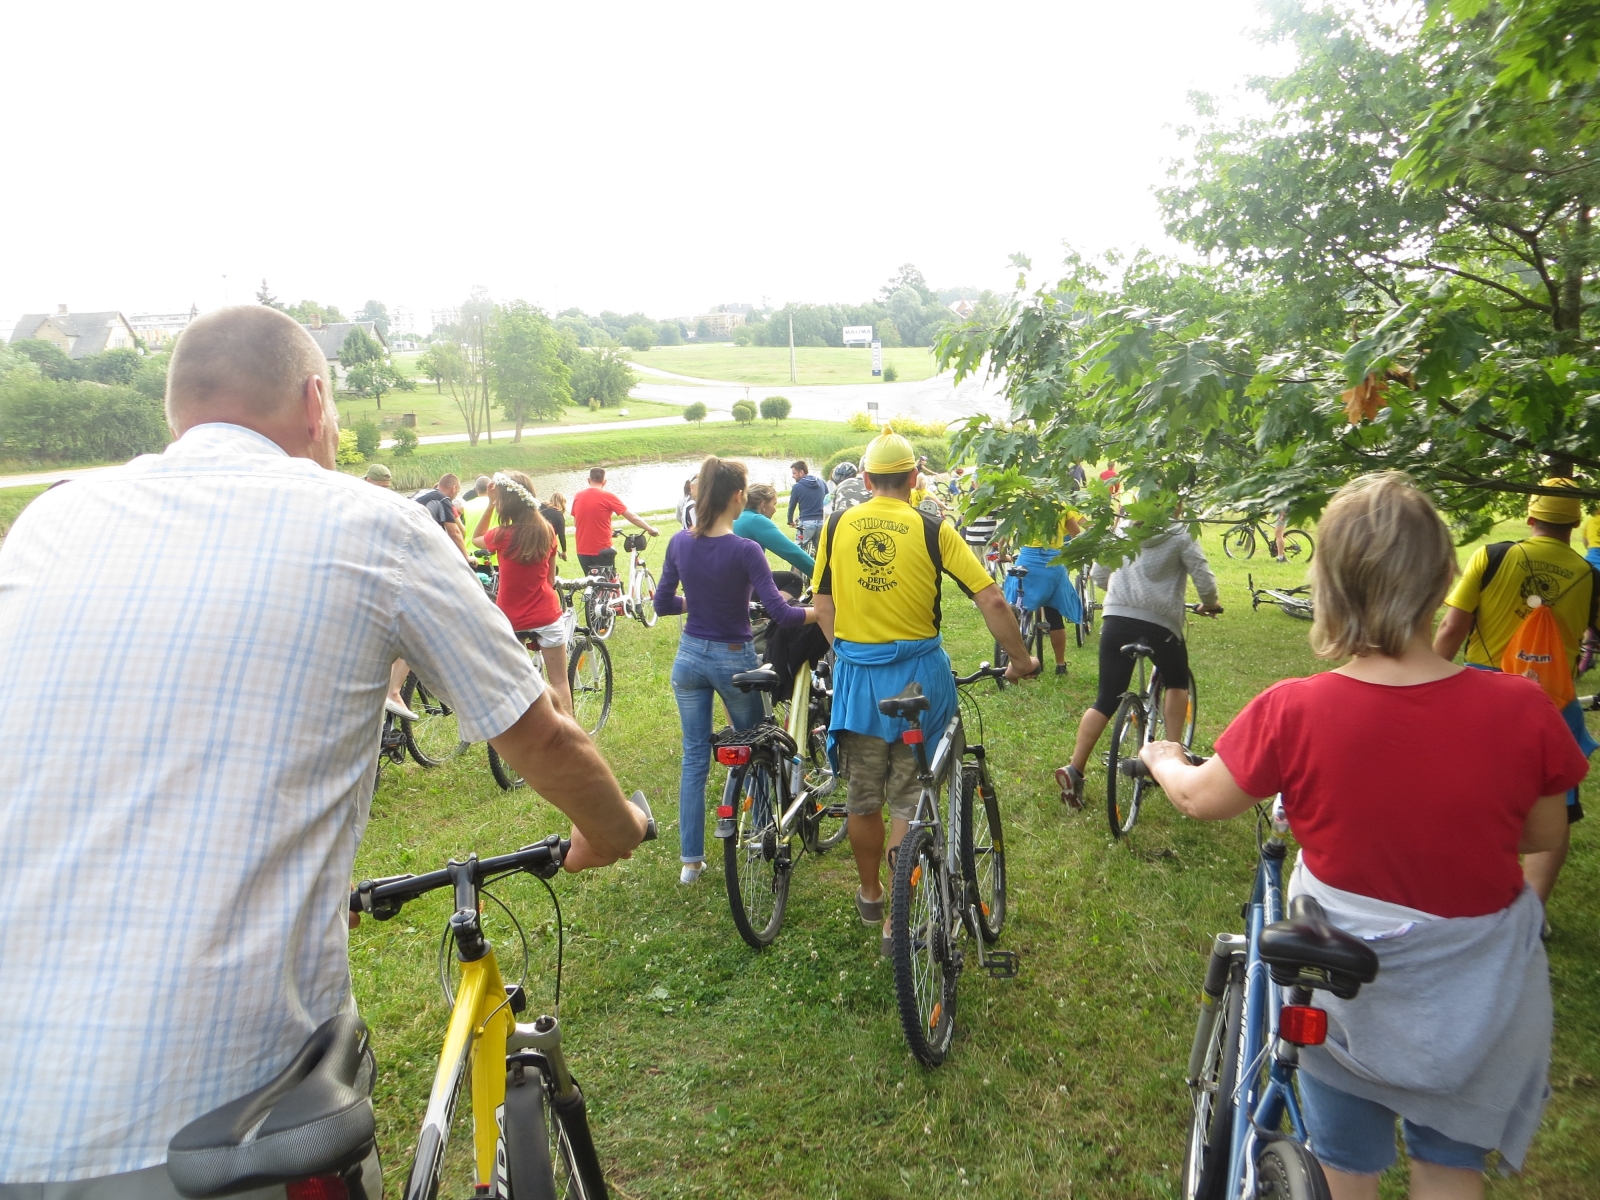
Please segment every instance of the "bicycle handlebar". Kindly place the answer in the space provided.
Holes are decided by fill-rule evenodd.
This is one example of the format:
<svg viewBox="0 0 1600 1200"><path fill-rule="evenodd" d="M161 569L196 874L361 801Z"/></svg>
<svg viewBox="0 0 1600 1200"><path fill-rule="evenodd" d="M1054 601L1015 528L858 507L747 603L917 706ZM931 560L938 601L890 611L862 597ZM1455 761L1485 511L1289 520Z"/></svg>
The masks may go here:
<svg viewBox="0 0 1600 1200"><path fill-rule="evenodd" d="M451 871L447 868L421 875L406 875L362 880L350 894L349 907L351 912L368 914L378 920L387 920L398 914L404 903L431 891L454 886ZM552 833L542 841L524 847L512 853L475 861L472 882L476 887L489 877L522 871L548 880L559 872L571 847L571 841ZM646 816L646 831L642 841L652 841L658 837L658 828L643 791L636 791L628 800Z"/></svg>
<svg viewBox="0 0 1600 1200"><path fill-rule="evenodd" d="M993 666L987 663L981 663L978 669L973 674L964 677L956 675L954 681L957 686L966 686L985 678L1004 680L1007 668L1003 667Z"/></svg>
<svg viewBox="0 0 1600 1200"><path fill-rule="evenodd" d="M1214 619L1225 611L1223 607L1219 605L1214 609L1210 611L1205 611L1203 606L1197 603L1186 603L1184 606L1189 612L1209 618Z"/></svg>
<svg viewBox="0 0 1600 1200"><path fill-rule="evenodd" d="M1140 757L1130 757L1119 760L1118 769L1119 773L1129 778L1153 781L1153 777L1147 764ZM1186 752L1187 762L1192 766L1199 766L1209 761L1208 757L1196 755L1191 752Z"/></svg>

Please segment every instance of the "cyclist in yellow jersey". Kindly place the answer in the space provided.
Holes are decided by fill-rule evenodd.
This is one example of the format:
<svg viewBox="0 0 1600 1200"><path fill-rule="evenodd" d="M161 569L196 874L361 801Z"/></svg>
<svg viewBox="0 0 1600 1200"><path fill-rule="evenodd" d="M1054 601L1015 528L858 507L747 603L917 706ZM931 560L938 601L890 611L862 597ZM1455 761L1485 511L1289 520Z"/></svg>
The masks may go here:
<svg viewBox="0 0 1600 1200"><path fill-rule="evenodd" d="M1581 502L1576 496L1536 495L1529 500L1527 522L1534 535L1516 543L1500 543L1478 549L1446 598L1446 610L1434 639L1434 652L1449 660L1464 646L1463 659L1468 666L1499 671L1503 652L1515 631L1530 611L1527 600L1535 595L1557 615L1570 666L1576 666L1582 635L1595 626L1600 594L1595 567L1570 546L1571 536L1583 519ZM1570 833L1558 849L1524 855L1524 877L1547 903L1570 846ZM1581 705L1574 699L1561 713L1584 755L1591 754L1598 746L1587 730ZM1583 818L1576 787L1568 795L1568 824ZM1554 488L1575 488L1570 479L1548 478L1541 485Z"/></svg>
<svg viewBox="0 0 1600 1200"><path fill-rule="evenodd" d="M949 574L978 607L991 633L1010 657L1007 679L1017 680L1037 674L1040 663L1029 655L1015 620L1000 591L953 526L914 509L908 500L918 480L911 444L888 428L869 445L863 465L871 499L830 517L820 538L813 581L818 624L833 643L836 660L828 752L848 781L848 831L861 885L855 895L859 915L868 925L884 921L884 889L880 878L886 837L881 812L886 801L891 813L890 847L898 846L915 811L920 791L912 749L899 739L909 724L878 712L877 703L916 681L931 703L922 727L941 732L954 713L957 703L950 662L940 642L941 574ZM887 953L888 928L885 922L882 942Z"/></svg>

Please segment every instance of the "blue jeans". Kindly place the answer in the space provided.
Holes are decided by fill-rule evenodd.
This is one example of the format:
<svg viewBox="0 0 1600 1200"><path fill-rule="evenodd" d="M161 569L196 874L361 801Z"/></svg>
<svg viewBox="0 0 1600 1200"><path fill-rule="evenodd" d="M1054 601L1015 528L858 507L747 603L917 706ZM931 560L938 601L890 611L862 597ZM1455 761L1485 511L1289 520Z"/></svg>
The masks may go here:
<svg viewBox="0 0 1600 1200"><path fill-rule="evenodd" d="M1378 1175L1396 1160L1394 1129L1397 1114L1380 1104L1344 1092L1311 1077L1304 1069L1297 1076L1304 1117L1316 1156L1326 1165L1349 1174ZM1409 1157L1443 1167L1482 1172L1489 1150L1458 1142L1437 1131L1402 1119L1403 1135Z"/></svg>
<svg viewBox="0 0 1600 1200"><path fill-rule="evenodd" d="M811 521L803 519L799 521L800 544L814 546L824 524L822 520Z"/></svg>
<svg viewBox="0 0 1600 1200"><path fill-rule="evenodd" d="M752 643L722 643L681 636L671 678L682 729L682 761L679 803L680 844L683 863L704 862L705 794L711 764L714 696L721 695L731 723L737 730L754 727L764 715L761 692L742 692L730 683L734 674L755 669L759 664Z"/></svg>

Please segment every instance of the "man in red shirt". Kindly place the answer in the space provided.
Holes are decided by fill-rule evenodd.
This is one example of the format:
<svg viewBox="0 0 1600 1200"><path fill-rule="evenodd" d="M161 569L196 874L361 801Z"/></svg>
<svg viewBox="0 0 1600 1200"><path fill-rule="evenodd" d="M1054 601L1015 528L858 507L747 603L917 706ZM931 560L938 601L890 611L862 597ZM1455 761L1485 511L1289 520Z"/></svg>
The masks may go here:
<svg viewBox="0 0 1600 1200"><path fill-rule="evenodd" d="M658 536L658 530L627 508L619 498L605 488L606 474L602 467L590 469L588 486L574 497L572 504L576 548L580 566L586 575L597 568L606 569L614 567L616 552L612 545L612 515L618 515L652 536Z"/></svg>

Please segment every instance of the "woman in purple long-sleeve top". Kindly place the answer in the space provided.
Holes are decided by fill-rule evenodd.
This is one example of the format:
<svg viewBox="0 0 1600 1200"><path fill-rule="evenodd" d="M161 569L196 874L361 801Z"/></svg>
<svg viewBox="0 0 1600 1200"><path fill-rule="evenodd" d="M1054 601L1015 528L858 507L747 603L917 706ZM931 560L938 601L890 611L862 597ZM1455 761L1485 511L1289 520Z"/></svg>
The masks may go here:
<svg viewBox="0 0 1600 1200"><path fill-rule="evenodd" d="M762 547L732 533L733 520L744 510L746 482L745 465L709 457L703 464L695 487L696 525L670 539L655 597L656 611L668 615L687 613L672 673L672 683L682 726L683 750L679 805L682 884L696 883L704 867L705 792L710 769L713 697L720 694L733 727L747 729L761 721L763 710L760 692L741 693L731 682L733 675L759 666L753 645L748 606L753 592L773 620L786 627L815 621L814 610L790 605L776 587ZM681 583L685 597L676 596Z"/></svg>

